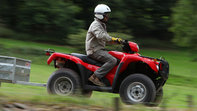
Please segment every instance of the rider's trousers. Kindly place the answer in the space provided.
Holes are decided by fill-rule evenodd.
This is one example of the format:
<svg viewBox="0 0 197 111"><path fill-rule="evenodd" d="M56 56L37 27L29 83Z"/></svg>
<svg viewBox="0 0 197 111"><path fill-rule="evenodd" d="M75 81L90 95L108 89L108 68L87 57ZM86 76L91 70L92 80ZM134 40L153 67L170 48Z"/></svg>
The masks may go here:
<svg viewBox="0 0 197 111"><path fill-rule="evenodd" d="M102 63L104 63L101 67L97 69L94 73L97 77L101 79L103 77L117 64L117 59L108 53L108 51L103 50L99 50L90 55L88 55L89 57Z"/></svg>

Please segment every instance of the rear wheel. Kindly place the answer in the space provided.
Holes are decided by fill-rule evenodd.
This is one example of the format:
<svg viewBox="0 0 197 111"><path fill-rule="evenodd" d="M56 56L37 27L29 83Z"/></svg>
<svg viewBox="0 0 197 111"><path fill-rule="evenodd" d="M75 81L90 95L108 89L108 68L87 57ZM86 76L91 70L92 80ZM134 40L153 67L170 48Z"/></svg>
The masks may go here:
<svg viewBox="0 0 197 111"><path fill-rule="evenodd" d="M71 69L66 68L62 68L58 70L53 73L50 77L47 84L47 90L49 94L55 94L65 96L69 95L78 94L85 97L91 97L92 93L92 91L81 89L80 79L77 73Z"/></svg>
<svg viewBox="0 0 197 111"><path fill-rule="evenodd" d="M125 78L121 84L120 89L120 96L123 102L129 104L138 104L140 103L147 104L147 105L154 101L156 94L156 90L155 86L153 82L148 76L141 74L133 74Z"/></svg>
<svg viewBox="0 0 197 111"><path fill-rule="evenodd" d="M63 96L68 95L75 94L80 87L79 82L79 77L76 72L70 69L65 68L61 68L63 69L60 69L54 72L50 77L47 84L47 90L49 94L50 94L65 95Z"/></svg>

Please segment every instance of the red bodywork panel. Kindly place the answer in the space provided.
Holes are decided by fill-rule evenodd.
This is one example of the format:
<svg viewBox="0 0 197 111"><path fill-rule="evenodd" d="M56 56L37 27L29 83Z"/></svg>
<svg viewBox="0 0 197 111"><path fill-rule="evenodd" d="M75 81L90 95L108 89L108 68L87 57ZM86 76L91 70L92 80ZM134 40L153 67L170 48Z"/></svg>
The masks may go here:
<svg viewBox="0 0 197 111"><path fill-rule="evenodd" d="M129 42L129 45L132 51L137 52L139 52L139 47L136 43L132 42Z"/></svg>
<svg viewBox="0 0 197 111"><path fill-rule="evenodd" d="M129 63L134 62L142 61L142 62L146 63L151 67L149 68L153 69L157 74L158 72L156 65L160 64L159 63L155 61L154 61L151 59L140 57L140 54L136 53L135 54L131 54L120 52L114 51L110 51L109 54L110 54L118 59L122 60L120 62L120 63L124 62L124 63L120 71L120 73L124 71L127 67L129 64Z"/></svg>
<svg viewBox="0 0 197 111"><path fill-rule="evenodd" d="M119 62L124 64L122 66L119 73L123 72L131 62L136 62L141 61L149 65L152 70L154 70L157 74L158 72L158 68L157 70L156 63L158 66L158 62L152 60L152 59L145 58L138 56L141 55L137 53L135 54L131 54L120 52L114 51L110 51L109 54L110 54L116 58L122 61ZM89 64L84 62L80 59L74 56L67 54L57 53L53 53L49 58L47 62L47 64L49 64L55 59L59 58L59 57L67 59L72 61L76 63L76 64L80 64L82 65L89 70L93 72L97 70L100 67L93 65ZM109 80L111 85L112 85L115 74L118 66L115 66L105 77Z"/></svg>

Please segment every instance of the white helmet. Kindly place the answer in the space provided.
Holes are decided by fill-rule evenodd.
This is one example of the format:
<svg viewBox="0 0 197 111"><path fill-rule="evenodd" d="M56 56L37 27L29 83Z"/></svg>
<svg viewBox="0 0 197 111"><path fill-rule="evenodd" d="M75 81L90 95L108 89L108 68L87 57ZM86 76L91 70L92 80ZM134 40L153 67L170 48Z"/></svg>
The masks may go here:
<svg viewBox="0 0 197 111"><path fill-rule="evenodd" d="M111 11L111 10L107 5L103 4L100 4L96 6L94 10L95 16L97 18L101 20L104 18L104 14L106 13L110 13Z"/></svg>

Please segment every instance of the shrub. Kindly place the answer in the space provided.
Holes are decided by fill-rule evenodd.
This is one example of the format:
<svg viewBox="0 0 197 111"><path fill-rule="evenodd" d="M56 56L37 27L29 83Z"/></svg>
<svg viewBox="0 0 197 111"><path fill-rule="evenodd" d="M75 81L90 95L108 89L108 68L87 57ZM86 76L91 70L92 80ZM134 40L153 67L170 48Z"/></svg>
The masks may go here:
<svg viewBox="0 0 197 111"><path fill-rule="evenodd" d="M70 41L67 41L69 45L73 46L73 47L77 48L77 49L79 53L84 53L85 55L85 43L86 35L87 31L85 30L80 30L79 33L76 34L72 34L68 36L68 40ZM112 33L109 33L110 36L117 37L127 40L132 40L133 38L133 36L122 33L110 32ZM112 50L114 50L117 48L114 48L114 45L110 45L105 48Z"/></svg>
<svg viewBox="0 0 197 111"><path fill-rule="evenodd" d="M0 37L4 37L5 38L10 37L15 35L15 32L14 31L3 26L0 26Z"/></svg>

